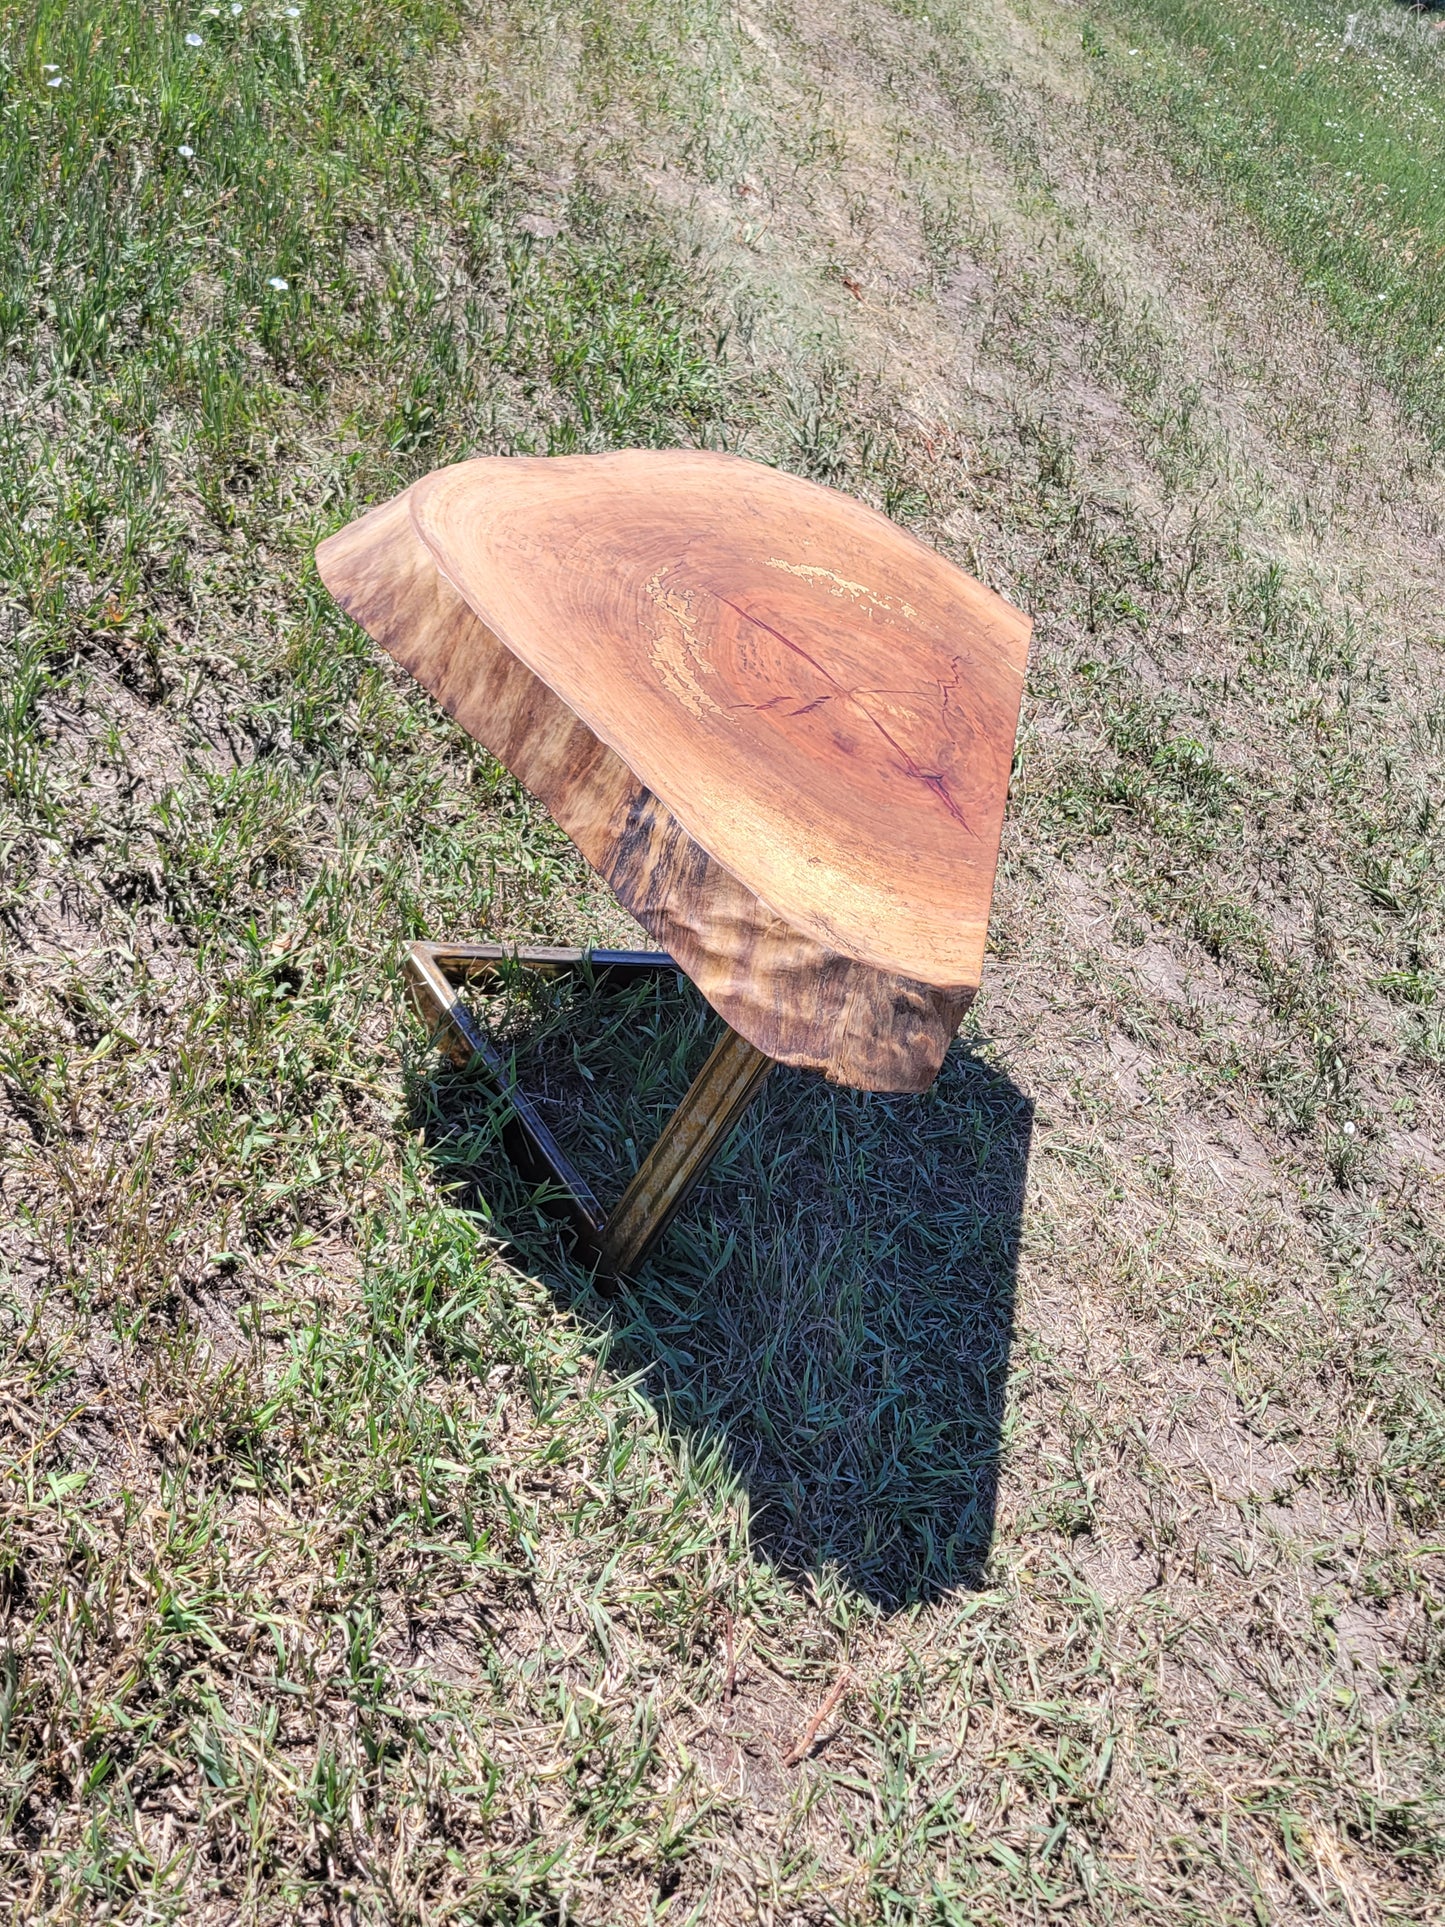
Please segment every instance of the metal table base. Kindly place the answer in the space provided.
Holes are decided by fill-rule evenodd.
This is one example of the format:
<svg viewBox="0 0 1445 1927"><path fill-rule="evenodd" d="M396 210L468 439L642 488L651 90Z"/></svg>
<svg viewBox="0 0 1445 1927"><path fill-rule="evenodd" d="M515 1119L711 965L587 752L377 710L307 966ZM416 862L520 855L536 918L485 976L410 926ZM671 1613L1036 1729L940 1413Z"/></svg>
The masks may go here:
<svg viewBox="0 0 1445 1927"><path fill-rule="evenodd" d="M479 1063L509 1109L503 1140L516 1167L533 1180L551 1179L560 1190L581 1248L606 1275L623 1276L636 1269L687 1199L765 1081L774 1062L728 1026L612 1211L607 1213L559 1145L534 1104L513 1077L505 1058L460 1000L459 986L499 979L514 964L546 977L588 968L599 982L624 983L678 968L671 957L661 952L416 942L408 950L404 968L411 999L440 1050L458 1067Z"/></svg>

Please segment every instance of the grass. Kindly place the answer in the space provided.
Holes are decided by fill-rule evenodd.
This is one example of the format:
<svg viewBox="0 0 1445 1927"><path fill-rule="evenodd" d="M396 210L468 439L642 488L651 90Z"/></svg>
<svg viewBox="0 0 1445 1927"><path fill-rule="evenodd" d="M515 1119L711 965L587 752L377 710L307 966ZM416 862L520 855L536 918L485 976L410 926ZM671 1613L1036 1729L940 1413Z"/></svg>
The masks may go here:
<svg viewBox="0 0 1445 1927"><path fill-rule="evenodd" d="M1191 173L1222 190L1258 221L1340 326L1417 417L1437 450L1445 429L1440 403L1445 326L1445 218L1436 187L1445 161L1445 40L1439 19L1424 9L1164 4L1115 9L1107 36L1088 24L1081 33L1086 51L1110 70L1109 88L1149 126L1170 128L1170 143Z"/></svg>
<svg viewBox="0 0 1445 1927"><path fill-rule="evenodd" d="M1442 698L1437 38L1429 18L1295 5L891 6L535 5L28 5L0 10L0 543L0 1317L4 1317L0 1879L14 1920L781 1921L1422 1922L1445 1911L1442 1685ZM601 1300L497 1154L495 1112L472 1079L438 1071L400 1007L396 956L408 935L618 940L626 923L539 808L349 629L315 581L314 541L415 475L472 450L543 453L641 443L731 446L865 495L1033 611L1038 622L985 990L933 1093L885 1102L783 1073L634 1291ZM707 1042L706 1012L674 989L514 1011L520 1057L584 1168L609 1195Z"/></svg>

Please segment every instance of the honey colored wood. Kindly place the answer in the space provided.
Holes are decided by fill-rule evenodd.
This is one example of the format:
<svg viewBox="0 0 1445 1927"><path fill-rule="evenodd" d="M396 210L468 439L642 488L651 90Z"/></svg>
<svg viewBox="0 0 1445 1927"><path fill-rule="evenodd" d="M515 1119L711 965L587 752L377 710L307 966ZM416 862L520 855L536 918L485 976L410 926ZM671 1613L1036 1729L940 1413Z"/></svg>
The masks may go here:
<svg viewBox="0 0 1445 1927"><path fill-rule="evenodd" d="M317 563L335 598L542 801L649 934L669 951L727 1022L765 1055L868 1089L926 1089L978 983L1030 626L1023 616L885 519L847 497L735 458L710 453L633 451L609 456L478 460L436 473L323 543Z"/></svg>

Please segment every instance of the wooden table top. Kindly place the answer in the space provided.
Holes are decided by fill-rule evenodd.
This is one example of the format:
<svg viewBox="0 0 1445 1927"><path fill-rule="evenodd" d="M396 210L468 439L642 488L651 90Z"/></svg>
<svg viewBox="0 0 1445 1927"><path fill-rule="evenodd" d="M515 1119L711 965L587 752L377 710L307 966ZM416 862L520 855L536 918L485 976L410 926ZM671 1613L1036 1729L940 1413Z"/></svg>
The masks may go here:
<svg viewBox="0 0 1445 1927"><path fill-rule="evenodd" d="M545 804L646 930L667 948L726 1020L767 1054L866 1088L912 1091L930 1083L980 974L1030 627L1018 611L878 513L844 495L736 457L701 451L631 451L600 456L480 459L438 471L321 544L317 564L335 598Z"/></svg>

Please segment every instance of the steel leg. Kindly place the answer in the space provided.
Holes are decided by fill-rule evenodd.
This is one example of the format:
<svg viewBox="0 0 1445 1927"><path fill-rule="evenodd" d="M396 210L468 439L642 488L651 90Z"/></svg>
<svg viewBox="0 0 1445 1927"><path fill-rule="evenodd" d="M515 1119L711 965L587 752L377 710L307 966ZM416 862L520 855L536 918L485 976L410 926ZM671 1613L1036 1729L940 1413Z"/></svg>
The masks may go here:
<svg viewBox="0 0 1445 1927"><path fill-rule="evenodd" d="M414 943L404 965L412 1001L441 1051L458 1067L479 1060L509 1107L503 1138L509 1155L527 1177L552 1180L563 1194L581 1248L607 1273L619 1275L635 1269L688 1197L762 1085L774 1062L729 1027L679 1104L612 1213L607 1215L510 1072L507 1062L459 1000L455 982L500 977L514 963L548 976L588 966L602 982L623 982L677 967L665 953Z"/></svg>
<svg viewBox="0 0 1445 1927"><path fill-rule="evenodd" d="M511 1075L509 1064L459 1000L449 973L441 967L443 956L449 963L457 954L442 947L418 943L411 946L406 959L406 976L411 999L439 1050L459 1069L478 1059L509 1108L502 1139L514 1164L533 1182L553 1181L562 1192L579 1241L590 1254L597 1250L605 1219L601 1204L562 1150L539 1113ZM508 959L499 949L495 955L481 960L492 964L492 974Z"/></svg>

